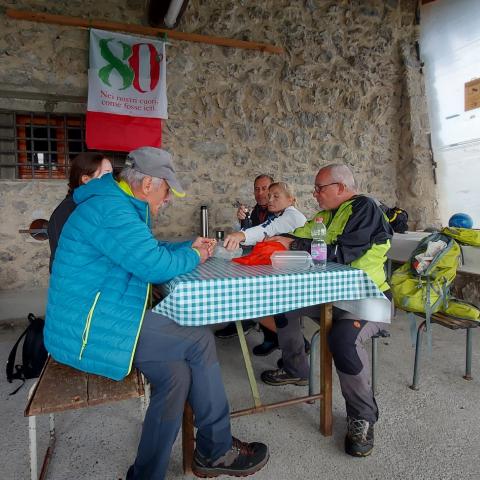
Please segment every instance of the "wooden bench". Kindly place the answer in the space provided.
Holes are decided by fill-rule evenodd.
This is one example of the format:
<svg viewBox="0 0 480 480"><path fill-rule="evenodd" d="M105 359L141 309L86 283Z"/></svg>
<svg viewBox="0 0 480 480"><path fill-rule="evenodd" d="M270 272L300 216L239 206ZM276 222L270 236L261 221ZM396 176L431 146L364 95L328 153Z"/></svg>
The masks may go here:
<svg viewBox="0 0 480 480"><path fill-rule="evenodd" d="M132 398L142 398L141 409L144 414L146 405L144 382L140 373L134 369L121 383L104 377L88 374L58 363L49 357L38 380L31 388L25 414L29 419L30 460L31 480L45 480L49 462L52 457L56 439L55 430L54 414L62 411L79 409ZM38 475L36 430L36 416L45 414L50 414L50 439L39 476Z"/></svg>
<svg viewBox="0 0 480 480"><path fill-rule="evenodd" d="M466 362L465 375L462 377L466 380L472 380L471 371L472 345L472 329L480 326L480 322L471 320L466 320L441 313L432 314L430 321L434 323L452 330L466 329ZM427 327L427 321L425 315L426 314L417 313L413 314L424 319L418 328L417 333L413 380L410 388L414 390L418 390L419 372L419 366L421 354L421 347L424 333Z"/></svg>

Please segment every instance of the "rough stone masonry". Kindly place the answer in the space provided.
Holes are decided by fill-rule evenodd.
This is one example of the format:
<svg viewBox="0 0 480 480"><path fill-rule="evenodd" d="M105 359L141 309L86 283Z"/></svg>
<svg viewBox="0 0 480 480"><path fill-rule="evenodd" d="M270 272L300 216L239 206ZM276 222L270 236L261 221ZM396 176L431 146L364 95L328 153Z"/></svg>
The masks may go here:
<svg viewBox="0 0 480 480"><path fill-rule="evenodd" d="M346 162L356 174L361 191L372 194L391 206L398 205L409 211L413 229L437 223L436 196L428 138L428 125L422 76L415 50L415 0L342 0L338 1L240 0L191 0L178 30L283 45L287 53L278 55L171 40L167 48L169 117L163 131L164 147L173 152L179 174L189 194L185 200L176 200L155 223L155 233L165 238L199 234L199 206L208 204L212 228L230 229L234 222L235 200L252 204L252 180L263 171L295 186L299 207L308 216L316 210L312 194L313 177L320 166L333 162ZM87 92L88 32L80 29L12 20L0 13L0 109L7 112L18 111L73 113L84 112ZM66 181L47 180L0 180L0 261L0 289L26 289L48 285L48 242L36 242L17 232L37 217L47 218L66 193ZM146 24L144 0L115 1L73 0L69 2L0 0L0 6L113 21Z"/></svg>

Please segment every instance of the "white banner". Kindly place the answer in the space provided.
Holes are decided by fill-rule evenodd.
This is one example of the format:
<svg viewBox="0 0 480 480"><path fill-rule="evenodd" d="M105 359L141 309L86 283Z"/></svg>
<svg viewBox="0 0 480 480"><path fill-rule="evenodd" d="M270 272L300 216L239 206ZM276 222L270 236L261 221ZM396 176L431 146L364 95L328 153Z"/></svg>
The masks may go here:
<svg viewBox="0 0 480 480"><path fill-rule="evenodd" d="M165 46L164 42L106 31L90 29L90 56L88 76L88 110L92 111L139 117L168 118L167 109L166 82L166 65Z"/></svg>

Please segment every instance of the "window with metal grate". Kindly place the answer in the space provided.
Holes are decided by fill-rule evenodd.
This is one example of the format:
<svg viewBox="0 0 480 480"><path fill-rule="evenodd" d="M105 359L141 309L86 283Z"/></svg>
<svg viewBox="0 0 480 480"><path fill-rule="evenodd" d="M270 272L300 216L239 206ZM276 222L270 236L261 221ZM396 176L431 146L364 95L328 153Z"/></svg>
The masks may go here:
<svg viewBox="0 0 480 480"><path fill-rule="evenodd" d="M85 116L78 114L59 114L0 111L0 179L64 179L68 177L70 163L77 154L88 150L85 143ZM124 164L126 153L122 152L103 152L112 161L115 170L119 170Z"/></svg>

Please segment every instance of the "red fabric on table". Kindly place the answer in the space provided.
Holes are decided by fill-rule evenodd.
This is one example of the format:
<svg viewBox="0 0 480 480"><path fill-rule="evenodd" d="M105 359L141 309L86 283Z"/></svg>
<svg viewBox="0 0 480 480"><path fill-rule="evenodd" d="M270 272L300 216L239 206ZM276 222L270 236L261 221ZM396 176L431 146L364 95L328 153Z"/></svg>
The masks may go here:
<svg viewBox="0 0 480 480"><path fill-rule="evenodd" d="M234 262L245 265L271 265L271 256L273 252L280 251L284 251L288 249L279 242L273 241L264 241L256 244L250 253L244 256L232 259Z"/></svg>

